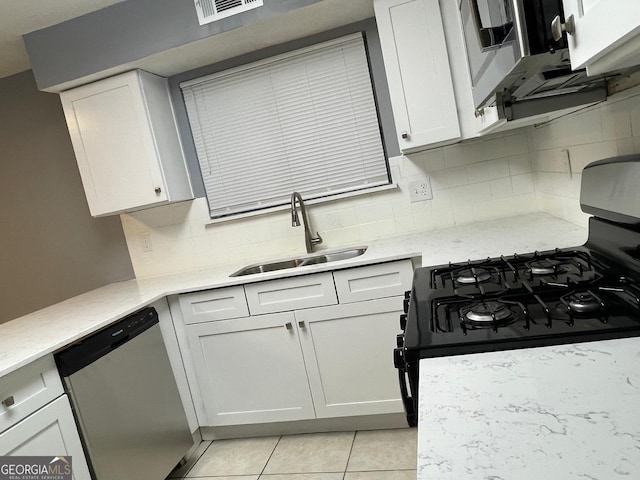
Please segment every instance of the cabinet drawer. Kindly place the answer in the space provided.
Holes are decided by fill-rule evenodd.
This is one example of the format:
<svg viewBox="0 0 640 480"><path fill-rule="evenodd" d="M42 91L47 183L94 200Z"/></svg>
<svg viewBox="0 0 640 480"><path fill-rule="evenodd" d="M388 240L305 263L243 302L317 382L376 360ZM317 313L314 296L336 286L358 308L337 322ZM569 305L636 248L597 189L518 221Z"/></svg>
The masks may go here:
<svg viewBox="0 0 640 480"><path fill-rule="evenodd" d="M337 304L337 298L331 272L269 281L245 285L247 301L251 315L255 315Z"/></svg>
<svg viewBox="0 0 640 480"><path fill-rule="evenodd" d="M344 270L334 271L334 277L339 303L348 303L400 295L411 288L413 272L412 264L410 259Z"/></svg>
<svg viewBox="0 0 640 480"><path fill-rule="evenodd" d="M64 392L52 355L48 355L1 378L0 383L0 418L0 432L8 428L59 396Z"/></svg>
<svg viewBox="0 0 640 480"><path fill-rule="evenodd" d="M182 295L180 295L179 300L184 319L184 324L194 324L204 322L245 317L249 315L244 290L242 286L224 288Z"/></svg>

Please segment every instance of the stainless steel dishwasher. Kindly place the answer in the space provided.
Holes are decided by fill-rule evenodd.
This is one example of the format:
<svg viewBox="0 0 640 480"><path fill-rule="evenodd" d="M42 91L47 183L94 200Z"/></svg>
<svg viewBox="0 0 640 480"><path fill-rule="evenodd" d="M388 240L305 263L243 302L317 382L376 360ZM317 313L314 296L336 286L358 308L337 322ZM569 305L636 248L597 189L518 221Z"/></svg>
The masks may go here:
<svg viewBox="0 0 640 480"><path fill-rule="evenodd" d="M88 462L95 480L163 480L185 455L194 442L192 437L159 327L157 312L152 308L147 308L102 330L56 354L56 362L71 400L73 412L80 431Z"/></svg>

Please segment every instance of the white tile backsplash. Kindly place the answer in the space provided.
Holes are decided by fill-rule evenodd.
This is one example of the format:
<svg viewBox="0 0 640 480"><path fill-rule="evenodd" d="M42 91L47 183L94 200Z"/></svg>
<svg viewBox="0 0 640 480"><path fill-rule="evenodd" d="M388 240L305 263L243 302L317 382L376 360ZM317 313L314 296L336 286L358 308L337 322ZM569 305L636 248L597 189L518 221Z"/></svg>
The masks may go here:
<svg viewBox="0 0 640 480"><path fill-rule="evenodd" d="M489 167L485 161L481 163L474 164L467 167L467 174L469 183L473 184L476 183L485 182L490 179L489 172Z"/></svg>
<svg viewBox="0 0 640 480"><path fill-rule="evenodd" d="M460 166L462 167L457 167L446 170L446 184L448 188L453 188L465 185L469 183L466 167Z"/></svg>
<svg viewBox="0 0 640 480"><path fill-rule="evenodd" d="M331 248L366 243L373 239L430 230L542 210L576 224L585 225L588 217L579 208L579 191L582 168L591 161L621 154L640 153L640 95L590 108L539 127L528 128L389 159L392 178L399 188L308 206L313 231L319 231L324 240L323 248ZM193 201L121 215L122 222L136 276L145 277L216 265L236 264L240 261L252 262L304 253L304 233L302 227L291 228L289 211L284 211L209 225L207 200L200 198ZM433 200L410 203L408 182L430 177L433 193ZM140 233L150 232L153 252L142 252Z"/></svg>
<svg viewBox="0 0 640 480"><path fill-rule="evenodd" d="M579 145L570 146L570 159L572 172L580 173L588 163L601 159L619 155L616 139L601 142Z"/></svg>
<svg viewBox="0 0 640 480"><path fill-rule="evenodd" d="M509 177L510 176L510 172L508 159L504 158L500 159L492 160L488 162L489 174L489 178L492 180Z"/></svg>
<svg viewBox="0 0 640 480"><path fill-rule="evenodd" d="M520 175L515 175L511 177L511 181L514 194L529 194L535 192L534 177L533 173L525 173Z"/></svg>
<svg viewBox="0 0 640 480"><path fill-rule="evenodd" d="M532 143L532 163L534 172L535 188L541 208L551 214L580 225L586 225L588 216L580 210L579 202L581 175L583 168L593 161L625 154L640 153L640 92L636 91L631 97L611 98L607 103L590 107L579 113L556 120L540 128L535 128L530 131ZM638 119L638 128L634 129L634 118ZM567 153L570 160L570 169L566 163Z"/></svg>

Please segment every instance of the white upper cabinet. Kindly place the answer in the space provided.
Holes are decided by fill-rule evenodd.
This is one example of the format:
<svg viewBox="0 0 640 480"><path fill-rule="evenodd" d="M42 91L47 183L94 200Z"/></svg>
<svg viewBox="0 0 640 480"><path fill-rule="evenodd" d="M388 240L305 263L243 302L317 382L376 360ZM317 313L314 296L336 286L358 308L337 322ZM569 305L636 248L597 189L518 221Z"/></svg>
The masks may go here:
<svg viewBox="0 0 640 480"><path fill-rule="evenodd" d="M91 214L97 216L112 214L193 198L190 182L173 112L166 79L141 71L133 71L61 93L62 104Z"/></svg>
<svg viewBox="0 0 640 480"><path fill-rule="evenodd" d="M595 75L635 65L640 63L640 1L636 0L563 0L566 19L573 15L575 26L575 33L567 35L573 69L586 68L589 75Z"/></svg>
<svg viewBox="0 0 640 480"><path fill-rule="evenodd" d="M442 144L452 143L460 140L460 129L448 55L438 0L375 0L374 5L396 127L401 151L407 153Z"/></svg>

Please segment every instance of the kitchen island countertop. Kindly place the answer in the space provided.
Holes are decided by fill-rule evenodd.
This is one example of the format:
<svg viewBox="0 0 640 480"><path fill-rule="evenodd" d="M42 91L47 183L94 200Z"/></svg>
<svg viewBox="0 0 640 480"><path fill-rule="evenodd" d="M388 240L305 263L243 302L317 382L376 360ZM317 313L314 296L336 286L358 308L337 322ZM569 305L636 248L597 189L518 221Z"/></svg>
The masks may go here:
<svg viewBox="0 0 640 480"><path fill-rule="evenodd" d="M167 295L182 293L352 267L406 258L422 256L422 265L433 265L512 253L575 246L585 242L587 234L586 229L542 212L518 216L383 239L370 242L364 255L352 259L241 277L228 277L231 273L244 266L240 264L115 283L102 287L0 325L0 377L86 336L143 307Z"/></svg>
<svg viewBox="0 0 640 480"><path fill-rule="evenodd" d="M418 480L607 480L640 478L640 413L636 407L640 401L640 338L623 339L425 359L420 362L418 445Z"/></svg>

